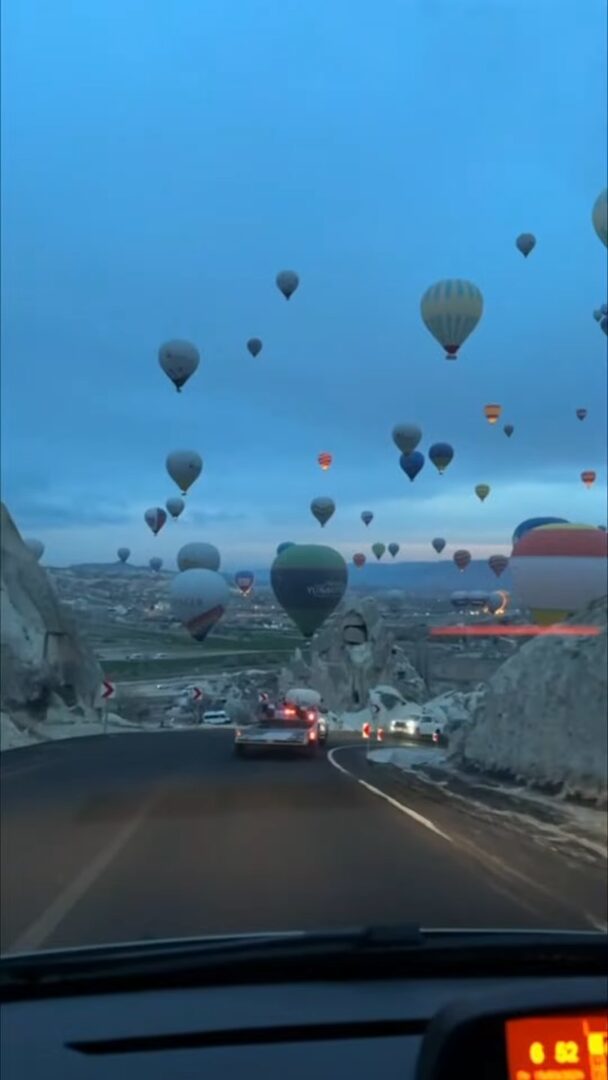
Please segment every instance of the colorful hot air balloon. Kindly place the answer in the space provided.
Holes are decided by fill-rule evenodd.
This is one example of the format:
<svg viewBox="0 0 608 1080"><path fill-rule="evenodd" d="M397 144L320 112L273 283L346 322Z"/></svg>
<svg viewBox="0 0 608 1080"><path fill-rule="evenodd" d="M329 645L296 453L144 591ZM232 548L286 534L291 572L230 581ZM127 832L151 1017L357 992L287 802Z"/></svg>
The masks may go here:
<svg viewBox="0 0 608 1080"><path fill-rule="evenodd" d="M130 555L130 549L126 547L120 547L117 551L117 555L119 559L122 563L126 563Z"/></svg>
<svg viewBox="0 0 608 1080"><path fill-rule="evenodd" d="M527 532L531 530L545 525L554 524L567 524L566 519L562 519L558 517L538 517L525 520L518 525L514 531L512 538L513 546Z"/></svg>
<svg viewBox="0 0 608 1080"><path fill-rule="evenodd" d="M385 544L377 542L372 545L372 549L371 549L377 560L381 559L386 550Z"/></svg>
<svg viewBox="0 0 608 1080"><path fill-rule="evenodd" d="M467 568L471 561L471 555L469 551L465 549L458 549L453 556L453 560L459 571L463 571Z"/></svg>
<svg viewBox="0 0 608 1080"><path fill-rule="evenodd" d="M495 424L501 415L502 410L502 406L498 404L487 404L483 409L485 417L491 425Z"/></svg>
<svg viewBox="0 0 608 1080"><path fill-rule="evenodd" d="M278 602L306 638L310 638L339 604L346 589L348 574L346 563L338 552L327 546L297 544L284 551L274 559L271 569L271 585Z"/></svg>
<svg viewBox="0 0 608 1080"><path fill-rule="evenodd" d="M506 556L499 554L494 554L487 560L490 568L498 578L508 566L509 560Z"/></svg>
<svg viewBox="0 0 608 1080"><path fill-rule="evenodd" d="M526 257L531 253L536 244L536 240L533 234L529 233L523 233L518 236L516 240L516 245L519 251Z"/></svg>
<svg viewBox="0 0 608 1080"><path fill-rule="evenodd" d="M596 472L593 470L584 470L581 474L581 479L583 483L587 488L591 488L595 482L596 478Z"/></svg>
<svg viewBox="0 0 608 1080"><path fill-rule="evenodd" d="M166 501L166 508L173 519L177 519L181 514L185 507L185 503L182 497L177 496L171 497Z"/></svg>
<svg viewBox="0 0 608 1080"><path fill-rule="evenodd" d="M299 277L294 271L286 270L278 273L276 277L276 281L277 287L288 301L298 287L299 283Z"/></svg>
<svg viewBox="0 0 608 1080"><path fill-rule="evenodd" d="M45 550L44 545L40 540L33 538L29 538L24 540L26 546L37 562L40 561Z"/></svg>
<svg viewBox="0 0 608 1080"><path fill-rule="evenodd" d="M514 431L514 426L511 424L506 424L503 429L505 434L510 438L512 435Z"/></svg>
<svg viewBox="0 0 608 1080"><path fill-rule="evenodd" d="M257 357L261 351L263 347L262 341L258 338L252 338L247 341L247 348L250 353L253 357Z"/></svg>
<svg viewBox="0 0 608 1080"><path fill-rule="evenodd" d="M353 562L356 567L360 568L364 566L366 562L366 558L365 554L361 553L356 553L353 557Z"/></svg>
<svg viewBox="0 0 608 1080"><path fill-rule="evenodd" d="M223 577L215 571L207 569L188 569L172 578L169 593L172 615L183 624L193 638L198 641L204 641L211 629L223 615L229 600L229 589Z"/></svg>
<svg viewBox="0 0 608 1080"><path fill-rule="evenodd" d="M542 626L558 622L580 610L592 601L606 595L606 577L608 569L608 536L590 525L563 523L541 526L528 531L515 543L510 562L516 591L522 603L530 610L534 622Z"/></svg>
<svg viewBox="0 0 608 1080"><path fill-rule="evenodd" d="M420 451L413 451L407 454L402 453L399 460L399 464L410 480L413 481L423 467L425 462L425 457Z"/></svg>
<svg viewBox="0 0 608 1080"><path fill-rule="evenodd" d="M477 484L474 490L477 496L482 502L486 499L489 494L491 490L490 486L486 484Z"/></svg>
<svg viewBox="0 0 608 1080"><path fill-rule="evenodd" d="M237 572L235 575L235 584L244 596L246 596L251 592L255 578L253 571L242 570Z"/></svg>
<svg viewBox="0 0 608 1080"><path fill-rule="evenodd" d="M483 312L483 298L479 289L473 284L467 281L455 279L442 281L431 286L424 294L421 301L421 312L423 321L430 332L445 349L447 359L455 359L460 347L476 327Z"/></svg>
<svg viewBox="0 0 608 1080"><path fill-rule="evenodd" d="M361 519L366 526L370 526L369 525L373 519L374 515L371 511L363 511L361 514Z"/></svg>
<svg viewBox="0 0 608 1080"><path fill-rule="evenodd" d="M321 496L313 499L310 505L310 510L314 517L318 520L323 528L327 522L333 515L335 511L335 502L330 498Z"/></svg>
<svg viewBox="0 0 608 1080"><path fill-rule="evenodd" d="M284 551L293 546L294 546L294 542L289 541L287 542L283 542L278 545L276 550L276 554L279 555Z"/></svg>
<svg viewBox="0 0 608 1080"><path fill-rule="evenodd" d="M149 561L150 568L156 573L160 572L161 568L162 568L163 562L162 558L158 557L152 557Z"/></svg>
<svg viewBox="0 0 608 1080"><path fill-rule="evenodd" d="M333 459L332 454L327 452L323 452L318 455L317 461L323 471L327 471L330 467L332 463Z"/></svg>
<svg viewBox="0 0 608 1080"><path fill-rule="evenodd" d="M214 545L206 542L190 542L181 547L177 555L177 564L180 571L184 572L191 569L202 569L218 571L220 567L220 553Z"/></svg>
<svg viewBox="0 0 608 1080"><path fill-rule="evenodd" d="M429 459L435 466L441 475L453 459L454 451L451 445L444 442L432 444L428 452Z"/></svg>
<svg viewBox="0 0 608 1080"><path fill-rule="evenodd" d="M182 387L196 370L199 364L200 356L196 347L188 341L173 340L162 345L159 350L159 362L161 367L174 384L178 392L181 392Z"/></svg>
<svg viewBox="0 0 608 1080"><path fill-rule="evenodd" d="M608 189L604 189L598 196L594 204L592 212L592 220L594 228L598 236L604 245L608 247Z"/></svg>
<svg viewBox="0 0 608 1080"><path fill-rule="evenodd" d="M587 414L587 409L585 408L577 408L576 411L576 415L579 420L582 421L586 418Z"/></svg>
<svg viewBox="0 0 608 1080"><path fill-rule="evenodd" d="M167 472L177 485L182 495L186 495L187 491L201 473L203 466L202 458L196 451L188 450L178 450L172 452L167 456L166 463Z"/></svg>
<svg viewBox="0 0 608 1080"><path fill-rule="evenodd" d="M144 515L145 520L154 535L157 535L164 525L167 519L167 515L164 509L158 507L153 508L149 508Z"/></svg>
<svg viewBox="0 0 608 1080"><path fill-rule="evenodd" d="M403 454L408 454L415 450L422 437L422 431L416 424L399 424L394 427L392 433L392 437L395 444Z"/></svg>
<svg viewBox="0 0 608 1080"><path fill-rule="evenodd" d="M396 542L392 542L388 544L388 550L391 556L395 558L398 553L400 549L400 545Z"/></svg>
<svg viewBox="0 0 608 1080"><path fill-rule="evenodd" d="M439 537L437 537L432 540L432 546L437 553L440 554L446 546L446 539Z"/></svg>

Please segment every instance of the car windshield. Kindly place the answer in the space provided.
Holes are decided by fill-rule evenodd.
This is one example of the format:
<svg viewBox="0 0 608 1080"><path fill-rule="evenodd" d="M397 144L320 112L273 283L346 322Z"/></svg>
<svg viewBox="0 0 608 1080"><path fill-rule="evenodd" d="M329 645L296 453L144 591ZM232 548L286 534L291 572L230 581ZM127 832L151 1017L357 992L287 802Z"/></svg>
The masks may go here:
<svg viewBox="0 0 608 1080"><path fill-rule="evenodd" d="M1 396L0 947L7 954L160 939L410 923L428 928L608 928L607 535L607 12L605 0L124 0L4 0L2 7Z"/></svg>

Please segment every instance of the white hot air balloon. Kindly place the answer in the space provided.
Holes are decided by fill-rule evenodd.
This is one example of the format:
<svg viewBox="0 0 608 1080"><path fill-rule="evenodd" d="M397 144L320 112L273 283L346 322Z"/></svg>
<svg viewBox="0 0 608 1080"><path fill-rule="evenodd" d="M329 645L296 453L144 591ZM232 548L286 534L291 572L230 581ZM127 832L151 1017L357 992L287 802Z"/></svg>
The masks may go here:
<svg viewBox="0 0 608 1080"><path fill-rule="evenodd" d="M169 498L166 502L166 508L172 518L177 519L183 511L185 507L185 502L180 496L175 496Z"/></svg>
<svg viewBox="0 0 608 1080"><path fill-rule="evenodd" d="M417 425L409 423L396 425L393 429L392 436L394 443L403 454L409 454L417 447L422 437L422 431Z"/></svg>
<svg viewBox="0 0 608 1080"><path fill-rule="evenodd" d="M199 364L200 356L196 347L188 341L172 340L162 345L159 350L159 362L161 367L173 383L179 393L190 377L196 370Z"/></svg>
<svg viewBox="0 0 608 1080"><path fill-rule="evenodd" d="M182 495L186 495L188 490L200 474L203 468L203 461L199 454L192 450L177 450L172 452L167 456L166 463L167 472L177 485Z"/></svg>
<svg viewBox="0 0 608 1080"><path fill-rule="evenodd" d="M223 615L230 597L230 590L224 578L216 571L205 569L188 569L175 576L171 583L169 593L171 610L174 617L181 622L195 640L203 642L208 633Z"/></svg>
<svg viewBox="0 0 608 1080"><path fill-rule="evenodd" d="M41 559L45 549L44 545L40 540L33 538L25 539L25 543L31 553L38 562Z"/></svg>
<svg viewBox="0 0 608 1080"><path fill-rule="evenodd" d="M604 189L598 196L594 204L592 212L592 220L594 228L598 236L604 245L608 247L608 189Z"/></svg>
<svg viewBox="0 0 608 1080"><path fill-rule="evenodd" d="M177 564L180 571L184 572L191 569L206 569L215 571L219 570L220 564L220 554L217 548L212 544L205 542L191 542L186 544L178 551L177 558Z"/></svg>

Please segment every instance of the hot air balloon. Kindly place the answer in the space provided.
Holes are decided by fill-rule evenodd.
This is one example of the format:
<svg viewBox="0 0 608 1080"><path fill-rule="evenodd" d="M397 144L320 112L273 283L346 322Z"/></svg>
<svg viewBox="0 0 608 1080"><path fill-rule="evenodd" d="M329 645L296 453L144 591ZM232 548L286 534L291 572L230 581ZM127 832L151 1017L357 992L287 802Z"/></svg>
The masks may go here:
<svg viewBox="0 0 608 1080"><path fill-rule="evenodd" d="M175 496L168 499L165 505L169 513L173 519L177 519L181 514L185 507L185 502L181 497Z"/></svg>
<svg viewBox="0 0 608 1080"><path fill-rule="evenodd" d="M156 573L160 572L161 568L162 568L163 562L162 558L158 557L152 557L149 561L150 568Z"/></svg>
<svg viewBox="0 0 608 1080"><path fill-rule="evenodd" d="M450 602L457 611L461 611L468 608L469 598L469 592L462 590L453 591L450 597Z"/></svg>
<svg viewBox="0 0 608 1080"><path fill-rule="evenodd" d="M486 499L489 494L491 490L490 486L486 484L477 484L474 490L477 496L482 502Z"/></svg>
<svg viewBox="0 0 608 1080"><path fill-rule="evenodd" d="M486 609L489 595L488 592L479 590L473 590L468 595L469 609L475 612L481 612Z"/></svg>
<svg viewBox="0 0 608 1080"><path fill-rule="evenodd" d="M392 437L395 444L403 454L408 454L415 450L422 437L422 431L416 424L399 424L394 427L392 433Z"/></svg>
<svg viewBox="0 0 608 1080"><path fill-rule="evenodd" d="M459 571L463 571L467 568L471 561L471 555L469 551L465 549L458 549L453 556L453 560Z"/></svg>
<svg viewBox="0 0 608 1080"><path fill-rule="evenodd" d="M453 459L454 451L450 444L443 442L433 444L428 451L429 458L435 466L441 475Z"/></svg>
<svg viewBox="0 0 608 1080"><path fill-rule="evenodd" d="M503 429L505 434L510 438L512 435L514 431L514 426L511 424L506 424Z"/></svg>
<svg viewBox="0 0 608 1080"><path fill-rule="evenodd" d="M509 560L506 556L499 554L494 554L488 559L488 563L491 570L492 570L496 577L500 577L500 576L508 566Z"/></svg>
<svg viewBox="0 0 608 1080"><path fill-rule="evenodd" d="M327 471L330 467L332 463L333 459L332 454L327 452L323 452L318 455L318 463L323 471Z"/></svg>
<svg viewBox="0 0 608 1080"><path fill-rule="evenodd" d="M432 546L437 553L440 554L446 546L446 539L439 537L437 537L432 540Z"/></svg>
<svg viewBox="0 0 608 1080"><path fill-rule="evenodd" d="M424 466L425 459L423 454L417 450L407 454L402 453L399 460L399 464L410 480L412 482Z"/></svg>
<svg viewBox="0 0 608 1080"><path fill-rule="evenodd" d="M31 554L32 554L36 561L40 561L45 549L44 545L40 540L33 538L29 538L24 541Z"/></svg>
<svg viewBox="0 0 608 1080"><path fill-rule="evenodd" d="M235 575L235 584L244 596L246 596L251 592L255 578L253 571L242 570L237 572Z"/></svg>
<svg viewBox="0 0 608 1080"><path fill-rule="evenodd" d="M371 549L377 560L381 559L386 550L385 544L377 542L372 545L372 549Z"/></svg>
<svg viewBox="0 0 608 1080"><path fill-rule="evenodd" d="M119 559L122 563L126 563L130 555L130 549L126 547L120 547L117 551L117 555Z"/></svg>
<svg viewBox="0 0 608 1080"><path fill-rule="evenodd" d="M252 338L247 341L247 348L251 355L255 358L260 353L263 347L262 341L258 338Z"/></svg>
<svg viewBox="0 0 608 1080"><path fill-rule="evenodd" d="M604 245L608 247L608 189L604 189L598 196L594 204L592 212L592 220L594 228L598 236Z"/></svg>
<svg viewBox="0 0 608 1080"><path fill-rule="evenodd" d="M495 424L501 415L502 410L502 406L498 404L487 404L483 409L485 417L491 425Z"/></svg>
<svg viewBox="0 0 608 1080"><path fill-rule="evenodd" d="M388 544L388 550L391 556L395 558L398 553L400 549L400 545L396 542L392 542Z"/></svg>
<svg viewBox="0 0 608 1080"><path fill-rule="evenodd" d="M530 611L534 622L541 625L551 625L579 611L592 601L606 595L608 536L590 525L564 523L541 526L528 531L515 543L510 562L516 591L521 601Z"/></svg>
<svg viewBox="0 0 608 1080"><path fill-rule="evenodd" d="M177 485L182 495L186 495L187 491L201 473L203 466L203 460L197 452L190 450L178 450L172 452L167 456L166 463L167 472Z"/></svg>
<svg viewBox="0 0 608 1080"><path fill-rule="evenodd" d="M476 327L483 312L483 298L479 289L473 284L467 281L455 279L442 281L431 286L424 294L421 300L421 312L423 321L430 332L445 349L447 359L455 359L460 347Z"/></svg>
<svg viewBox="0 0 608 1080"><path fill-rule="evenodd" d="M200 356L196 346L186 341L172 340L162 345L159 350L159 362L161 367L174 384L179 393L190 377L196 370L199 364Z"/></svg>
<svg viewBox="0 0 608 1080"><path fill-rule="evenodd" d="M276 550L276 554L279 555L284 551L293 546L294 546L294 542L289 541L287 542L283 542L278 545Z"/></svg>
<svg viewBox="0 0 608 1080"><path fill-rule="evenodd" d="M223 577L214 570L198 569L186 569L172 579L169 592L170 605L173 616L183 624L193 638L198 641L204 641L211 629L223 615L229 600L229 589Z"/></svg>
<svg viewBox="0 0 608 1080"><path fill-rule="evenodd" d="M536 244L536 240L533 234L527 233L523 233L518 236L516 240L516 245L519 251L526 257L531 253Z"/></svg>
<svg viewBox="0 0 608 1080"><path fill-rule="evenodd" d="M593 470L584 470L581 474L581 479L583 483L587 488L591 488L595 482L596 478L596 472Z"/></svg>
<svg viewBox="0 0 608 1080"><path fill-rule="evenodd" d="M608 315L604 315L600 322L600 326L604 333L608 335Z"/></svg>
<svg viewBox="0 0 608 1080"><path fill-rule="evenodd" d="M217 548L212 544L205 542L191 542L186 544L178 551L177 558L177 564L180 571L184 572L191 569L203 569L215 571L219 570L220 564L220 554Z"/></svg>
<svg viewBox="0 0 608 1080"><path fill-rule="evenodd" d="M153 508L149 508L144 515L145 520L154 535L157 535L164 525L167 519L167 515L164 509L158 507Z"/></svg>
<svg viewBox="0 0 608 1080"><path fill-rule="evenodd" d="M579 420L582 421L586 418L588 412L586 408L577 408L576 411L576 415Z"/></svg>
<svg viewBox="0 0 608 1080"><path fill-rule="evenodd" d="M374 515L371 511L363 511L361 514L361 519L366 526L370 526L369 525L373 519Z"/></svg>
<svg viewBox="0 0 608 1080"><path fill-rule="evenodd" d="M310 505L311 512L323 528L335 511L335 502L330 498L322 496L313 499Z"/></svg>
<svg viewBox="0 0 608 1080"><path fill-rule="evenodd" d="M339 604L346 589L348 575L346 563L338 552L327 546L297 544L284 551L274 559L271 569L271 585L278 602L306 638L310 638Z"/></svg>
<svg viewBox="0 0 608 1080"><path fill-rule="evenodd" d="M364 566L366 562L366 558L365 554L361 553L356 553L353 557L353 562L356 567L360 568Z"/></svg>
<svg viewBox="0 0 608 1080"><path fill-rule="evenodd" d="M593 312L593 317L595 321L600 322L602 318L603 313L601 309L595 309Z"/></svg>
<svg viewBox="0 0 608 1080"><path fill-rule="evenodd" d="M278 273L276 279L277 287L288 301L298 287L299 283L299 277L294 271L286 270Z"/></svg>
<svg viewBox="0 0 608 1080"><path fill-rule="evenodd" d="M504 607L504 598L507 594L499 590L489 593L487 605L490 612L494 614Z"/></svg>
<svg viewBox="0 0 608 1080"><path fill-rule="evenodd" d="M545 525L554 524L568 524L567 520L556 517L537 517L535 518L527 519L520 523L514 531L512 538L513 546L527 532L531 530Z"/></svg>

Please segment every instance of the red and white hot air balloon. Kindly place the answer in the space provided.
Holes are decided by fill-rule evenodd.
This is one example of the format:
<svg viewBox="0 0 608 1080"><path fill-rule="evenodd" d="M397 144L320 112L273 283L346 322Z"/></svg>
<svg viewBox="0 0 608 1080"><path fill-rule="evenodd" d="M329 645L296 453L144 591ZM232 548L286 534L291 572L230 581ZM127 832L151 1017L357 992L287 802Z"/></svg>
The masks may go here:
<svg viewBox="0 0 608 1080"><path fill-rule="evenodd" d="M330 467L333 461L333 457L331 453L325 452L321 452L318 456L317 461L323 471L327 471Z"/></svg>

